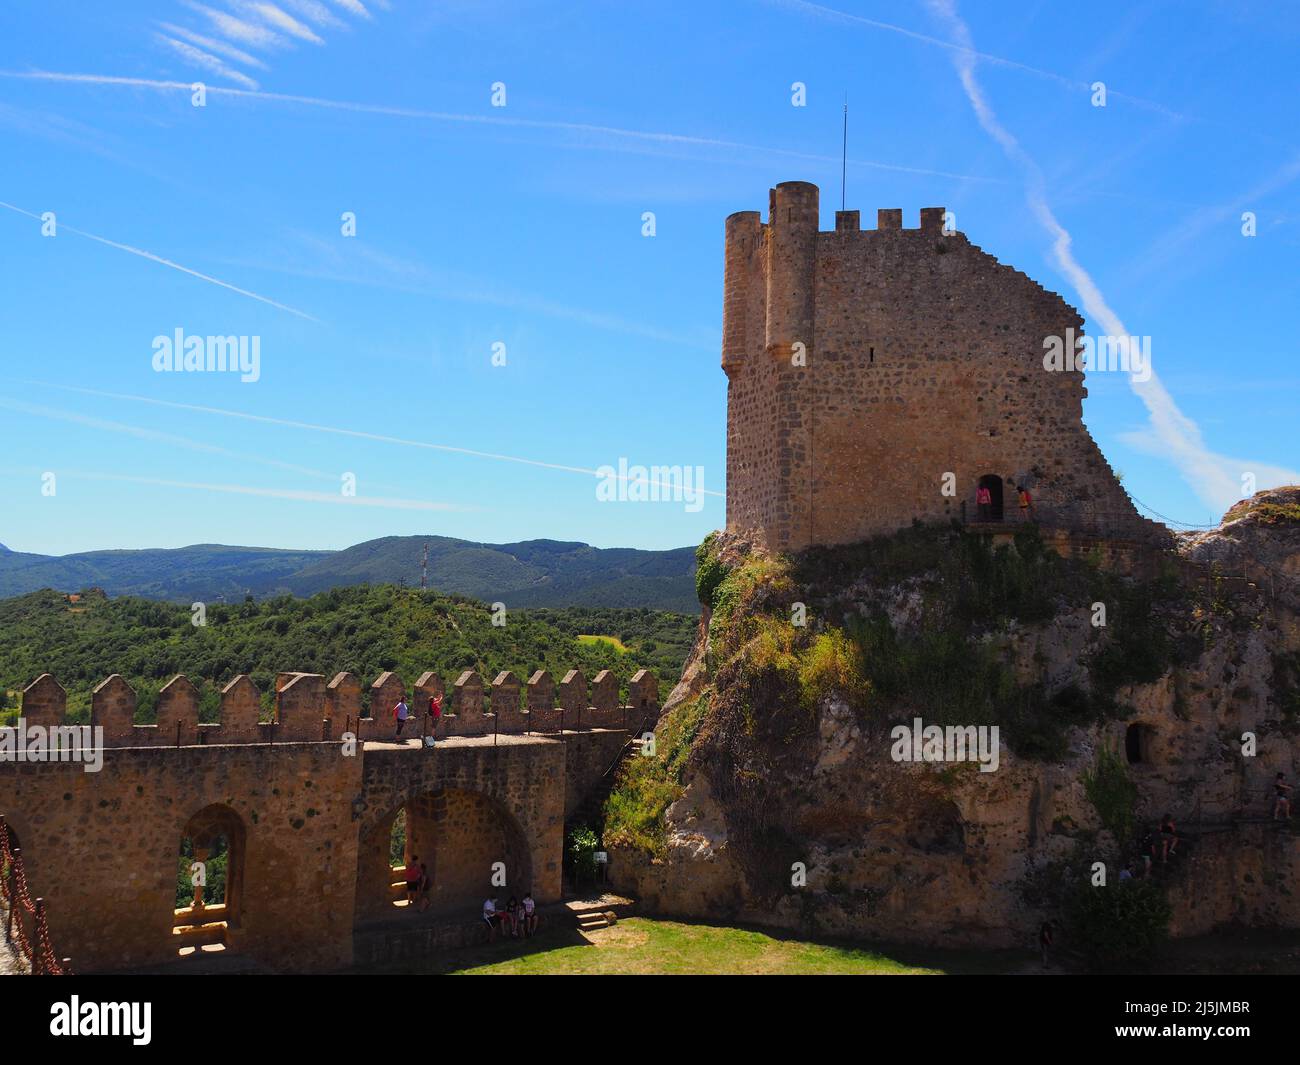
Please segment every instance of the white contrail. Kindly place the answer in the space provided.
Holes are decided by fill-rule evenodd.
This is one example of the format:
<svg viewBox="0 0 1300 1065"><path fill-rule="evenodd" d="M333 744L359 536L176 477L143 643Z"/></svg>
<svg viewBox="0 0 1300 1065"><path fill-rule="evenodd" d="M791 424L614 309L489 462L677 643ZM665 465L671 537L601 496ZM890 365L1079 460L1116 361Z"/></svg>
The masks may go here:
<svg viewBox="0 0 1300 1065"><path fill-rule="evenodd" d="M62 471L59 476L65 478L128 483L245 495L283 500L393 509L447 512L473 511L478 508L462 504L387 497L344 496L339 492L322 492L302 490L263 488L247 485L182 481L160 478L87 471Z"/></svg>
<svg viewBox="0 0 1300 1065"><path fill-rule="evenodd" d="M1073 89L1091 91L1091 84L1017 61L977 50L967 44L951 42L889 23L841 11L804 0L768 0L772 5L830 20L865 26L907 37L922 43L959 53L971 58L1014 69L1057 82ZM1179 120L1188 118L1159 103L1113 89L1108 91L1108 96L1125 99L1136 105Z"/></svg>
<svg viewBox="0 0 1300 1065"><path fill-rule="evenodd" d="M58 389L110 399L144 403L168 408L215 415L254 422L373 441L401 446L452 453L596 477L606 477L605 473L597 469L561 464L485 451L304 422L200 405L187 404L137 395L116 393L95 389L49 382L31 381L25 383L41 387ZM670 487L662 482L647 479L621 477L620 480ZM701 494L719 496L725 494L714 490L697 489Z"/></svg>
<svg viewBox="0 0 1300 1065"><path fill-rule="evenodd" d="M1056 218L1048 204L1044 173L1013 135L997 120L974 74L978 54L971 45L970 31L950 0L927 0L931 9L947 23L959 47L953 52L953 61L967 97L982 128L1000 145L1007 156L1025 171L1025 198L1036 218L1051 237L1054 260L1078 293L1086 314L1101 326L1101 334L1117 337L1130 336L1119 316L1112 310L1093 279L1073 256L1071 235ZM1222 510L1241 497L1242 462L1212 452L1205 444L1199 426L1181 411L1153 370L1145 382L1129 374L1130 385L1146 407L1155 436L1168 448L1170 455L1193 490L1208 505ZM1293 479L1300 482L1300 474L1291 474Z"/></svg>
<svg viewBox="0 0 1300 1065"><path fill-rule="evenodd" d="M100 430L125 434L146 441L164 444L170 447L179 447L204 453L220 455L325 480L337 480L337 474L237 451L170 433L79 414L69 411L30 404L0 397L0 407L34 416L73 423Z"/></svg>
<svg viewBox="0 0 1300 1065"><path fill-rule="evenodd" d="M658 131L636 130L600 125L484 114L442 112L217 86L206 86L208 96L223 96L251 101L286 103L335 110L439 122L546 130L668 145L735 151L749 151L812 162L840 162L839 158L726 140ZM139 88L161 91L192 92L191 83L121 76L34 71L0 71L0 77L68 83ZM957 180L988 182L988 178L861 159L848 159L848 165Z"/></svg>
<svg viewBox="0 0 1300 1065"><path fill-rule="evenodd" d="M269 298L239 287L139 248L124 244L78 229L59 221L57 229L65 231L132 254L219 286L302 318L319 324L319 320L309 314ZM42 216L0 200L0 206L38 221L43 221Z"/></svg>
<svg viewBox="0 0 1300 1065"><path fill-rule="evenodd" d="M190 64L254 90L259 87L257 82L243 73L227 65L223 60L193 45L162 33L157 33L154 38L170 48Z"/></svg>

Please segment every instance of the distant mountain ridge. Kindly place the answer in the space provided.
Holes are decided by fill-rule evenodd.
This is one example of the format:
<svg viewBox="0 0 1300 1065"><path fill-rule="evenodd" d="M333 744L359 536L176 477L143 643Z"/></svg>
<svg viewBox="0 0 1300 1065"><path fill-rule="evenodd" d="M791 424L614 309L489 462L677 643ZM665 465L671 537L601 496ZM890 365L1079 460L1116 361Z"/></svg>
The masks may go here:
<svg viewBox="0 0 1300 1065"><path fill-rule="evenodd" d="M204 544L172 549L111 550L51 556L0 549L0 599L47 588L69 593L96 586L113 596L132 595L169 601L226 601L288 593L303 597L344 585L394 583L418 586L422 552L428 544L428 586L442 592L466 595L512 607L600 606L649 608L684 613L699 613L694 584L695 550L690 547L661 551L620 548L602 549L578 542L535 540L509 544L488 544L437 536L394 536L367 541L339 551L304 551Z"/></svg>

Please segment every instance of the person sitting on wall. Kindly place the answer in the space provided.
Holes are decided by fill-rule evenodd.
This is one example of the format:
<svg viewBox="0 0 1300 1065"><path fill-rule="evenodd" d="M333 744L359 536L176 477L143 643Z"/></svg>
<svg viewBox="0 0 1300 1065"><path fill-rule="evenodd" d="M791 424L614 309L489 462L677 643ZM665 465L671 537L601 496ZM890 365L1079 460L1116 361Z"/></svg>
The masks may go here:
<svg viewBox="0 0 1300 1065"><path fill-rule="evenodd" d="M1026 487L1022 485L1017 487L1018 497L1018 504L1022 521L1030 521L1034 520L1034 511L1032 498L1030 493Z"/></svg>
<svg viewBox="0 0 1300 1065"><path fill-rule="evenodd" d="M988 487L984 485L980 485L977 489L976 498L979 522L985 522L991 520L991 493Z"/></svg>
<svg viewBox="0 0 1300 1065"><path fill-rule="evenodd" d="M496 908L496 898L488 897L483 904L482 916L489 929L489 943L494 942L498 920L500 916Z"/></svg>
<svg viewBox="0 0 1300 1065"><path fill-rule="evenodd" d="M1281 813L1288 821L1290 818L1290 810L1289 793L1291 786L1286 783L1284 772L1277 772L1274 784L1275 798L1272 816L1273 820L1278 820Z"/></svg>
<svg viewBox="0 0 1300 1065"><path fill-rule="evenodd" d="M523 925L525 936L530 936L535 933L537 926L536 906L530 892L526 892L521 904Z"/></svg>
<svg viewBox="0 0 1300 1065"><path fill-rule="evenodd" d="M512 895L509 900L506 909L506 917L513 937L518 938L521 933L521 912L520 905L517 898Z"/></svg>

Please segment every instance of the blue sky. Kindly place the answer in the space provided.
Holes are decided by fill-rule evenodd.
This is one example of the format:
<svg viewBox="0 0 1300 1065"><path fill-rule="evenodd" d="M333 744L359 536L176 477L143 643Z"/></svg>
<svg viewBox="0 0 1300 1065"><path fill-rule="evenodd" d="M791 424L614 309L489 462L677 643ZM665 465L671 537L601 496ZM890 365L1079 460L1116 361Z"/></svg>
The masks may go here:
<svg viewBox="0 0 1300 1065"><path fill-rule="evenodd" d="M495 542L544 537L656 549L694 543L724 521L725 379L719 367L723 218L734 210L765 210L768 187L787 179L821 184L824 229L839 202L841 104L850 98L847 204L872 220L878 207L901 207L910 226L922 206L947 206L972 241L1065 296L1096 330L1151 336L1158 387L1141 393L1123 375L1091 375L1084 419L1136 499L1188 524L1213 523L1248 472L1260 488L1300 478L1296 307L1300 300L1300 140L1295 79L1300 17L1295 5L1216 3L692 3L418 2L414 0L155 0L94 5L76 0L9 0L0 16L0 543L45 553L211 542L331 549L381 535L434 533ZM619 462L703 467L705 504L598 502L591 470ZM184 333L260 337L260 377L153 371L153 338ZM1242 236L1242 212L1255 212L1257 236ZM192 106L193 81L207 85L206 107ZM792 83L806 84L806 107L792 107ZM341 234L343 212L355 213L356 237ZM55 212L56 236L41 235L43 213ZM1095 81L1106 83L1106 107L1092 106ZM493 83L505 84L505 107L492 106ZM343 475L355 475L356 496L341 495Z"/></svg>

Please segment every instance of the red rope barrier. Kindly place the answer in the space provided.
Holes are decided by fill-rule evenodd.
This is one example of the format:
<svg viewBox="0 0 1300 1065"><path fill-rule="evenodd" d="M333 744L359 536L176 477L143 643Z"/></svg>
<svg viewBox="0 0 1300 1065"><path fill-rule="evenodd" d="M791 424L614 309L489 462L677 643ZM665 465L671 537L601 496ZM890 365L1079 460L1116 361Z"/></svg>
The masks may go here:
<svg viewBox="0 0 1300 1065"><path fill-rule="evenodd" d="M68 971L55 955L50 939L47 917L43 900L33 900L28 885L21 849L13 847L7 823L0 815L0 893L10 910L9 919L13 937L23 958L27 961L34 975L67 975ZM26 928L26 919L32 920L35 945Z"/></svg>

